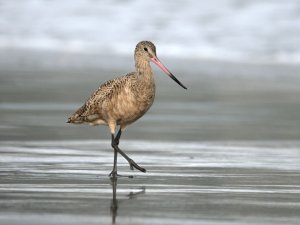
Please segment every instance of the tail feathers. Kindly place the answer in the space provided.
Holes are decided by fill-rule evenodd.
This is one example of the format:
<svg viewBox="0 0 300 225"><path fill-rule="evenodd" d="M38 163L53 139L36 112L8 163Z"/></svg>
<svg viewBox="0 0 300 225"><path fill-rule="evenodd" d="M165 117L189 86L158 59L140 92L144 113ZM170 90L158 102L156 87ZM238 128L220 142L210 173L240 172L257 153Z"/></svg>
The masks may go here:
<svg viewBox="0 0 300 225"><path fill-rule="evenodd" d="M93 111L88 111L86 107L86 105L84 105L76 111L72 116L70 116L66 122L69 123L78 124L87 123L91 125L102 124L106 124L103 119L103 122L102 120L102 116L98 113L92 110Z"/></svg>
<svg viewBox="0 0 300 225"><path fill-rule="evenodd" d="M85 111L86 107L85 103L82 107L80 107L71 117L70 116L66 122L69 123L83 123L84 118L81 116L84 111Z"/></svg>
<svg viewBox="0 0 300 225"><path fill-rule="evenodd" d="M80 124L85 123L89 123L94 124L92 123L96 121L97 120L99 120L99 115L96 114L87 116L83 116L76 114L75 114L68 118L69 119L65 122L67 123Z"/></svg>
<svg viewBox="0 0 300 225"><path fill-rule="evenodd" d="M76 124L79 123L83 123L83 121L81 117L82 116L77 115L79 114L75 114L71 116L71 118L70 116L66 122L67 123L72 123Z"/></svg>

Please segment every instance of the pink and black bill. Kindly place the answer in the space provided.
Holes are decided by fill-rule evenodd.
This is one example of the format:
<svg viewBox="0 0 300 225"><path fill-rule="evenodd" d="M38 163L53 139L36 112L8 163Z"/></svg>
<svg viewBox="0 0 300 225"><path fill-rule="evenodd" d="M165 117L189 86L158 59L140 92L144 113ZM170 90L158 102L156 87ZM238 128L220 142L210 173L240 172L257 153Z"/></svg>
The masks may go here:
<svg viewBox="0 0 300 225"><path fill-rule="evenodd" d="M160 61L156 56L155 56L151 58L151 61L154 63L160 68L171 78L178 84L185 89L187 89L187 87L186 87L171 73Z"/></svg>

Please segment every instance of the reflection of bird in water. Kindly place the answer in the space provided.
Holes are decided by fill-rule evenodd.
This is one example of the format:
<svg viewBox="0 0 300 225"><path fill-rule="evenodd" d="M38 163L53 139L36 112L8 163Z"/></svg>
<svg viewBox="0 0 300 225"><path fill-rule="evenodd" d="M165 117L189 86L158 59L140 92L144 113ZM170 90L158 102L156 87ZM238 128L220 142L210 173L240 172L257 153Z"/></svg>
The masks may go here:
<svg viewBox="0 0 300 225"><path fill-rule="evenodd" d="M131 169L135 168L143 172L147 172L130 158L118 147L121 134L126 127L144 115L151 106L154 100L155 94L155 87L154 76L150 65L150 61L154 63L158 66L169 76L176 82L185 89L187 88L160 62L156 55L156 48L153 43L146 41L142 41L137 44L134 55L136 71L128 74L127 75L110 80L101 85L91 96L82 107L77 110L68 120L68 123L80 124L85 123L92 125L108 125L111 133L111 144L114 149L114 160L113 169L110 174L113 177L117 176L117 153L120 153L128 162ZM115 135L116 129L119 124L120 128L116 136Z"/></svg>
<svg viewBox="0 0 300 225"><path fill-rule="evenodd" d="M117 178L112 178L111 180L112 184L113 196L111 203L110 209L112 217L112 223L115 224L117 215L118 204L116 195L117 189Z"/></svg>
<svg viewBox="0 0 300 225"><path fill-rule="evenodd" d="M146 189L144 186L140 188L143 190L136 192L130 192L127 196L130 198L128 199L133 199L137 197L138 195L143 194L144 194Z"/></svg>
<svg viewBox="0 0 300 225"><path fill-rule="evenodd" d="M110 207L110 210L112 218L112 224L115 224L116 222L117 212L118 208L117 191L117 177L113 177L111 178L112 190L112 196L113 196ZM146 189L145 187L142 187L142 190L137 192L130 192L127 196L130 198L128 199L133 199L137 196L141 194L144 194Z"/></svg>

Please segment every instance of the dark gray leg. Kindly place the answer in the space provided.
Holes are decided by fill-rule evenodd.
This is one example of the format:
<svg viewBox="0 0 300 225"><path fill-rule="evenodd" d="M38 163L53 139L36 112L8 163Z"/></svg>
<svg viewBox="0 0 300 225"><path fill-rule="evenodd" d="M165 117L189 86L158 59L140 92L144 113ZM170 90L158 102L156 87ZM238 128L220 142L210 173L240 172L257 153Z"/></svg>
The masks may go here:
<svg viewBox="0 0 300 225"><path fill-rule="evenodd" d="M119 141L122 133L121 128L120 128L115 138L115 141L116 145L119 145Z"/></svg>
<svg viewBox="0 0 300 225"><path fill-rule="evenodd" d="M110 176L114 178L117 176L117 153L118 153L116 148L114 147L115 143L115 141L114 134L111 135L112 142L111 144L114 149L114 156L113 169L109 175Z"/></svg>
<svg viewBox="0 0 300 225"><path fill-rule="evenodd" d="M134 167L142 172L146 172L146 169L145 169L141 167L125 154L118 146L122 131L120 129L117 134L115 138L113 134L112 135L112 142L111 144L114 149L114 164L112 172L111 171L110 176L116 176L117 174L117 152L121 154L128 162L130 166L130 167L132 171Z"/></svg>

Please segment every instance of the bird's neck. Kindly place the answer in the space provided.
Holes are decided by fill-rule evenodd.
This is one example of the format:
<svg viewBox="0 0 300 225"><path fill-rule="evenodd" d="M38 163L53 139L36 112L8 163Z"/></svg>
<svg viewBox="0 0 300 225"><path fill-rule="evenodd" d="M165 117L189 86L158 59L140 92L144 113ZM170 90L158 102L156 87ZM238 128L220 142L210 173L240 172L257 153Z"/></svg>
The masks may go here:
<svg viewBox="0 0 300 225"><path fill-rule="evenodd" d="M149 61L136 60L136 71L135 75L136 77L136 81L133 89L136 94L137 92L137 101L138 101L140 105L144 106L143 110L147 111L152 104L154 100L155 94L155 84L154 77Z"/></svg>
<svg viewBox="0 0 300 225"><path fill-rule="evenodd" d="M139 60L137 60L135 65L138 78L139 79L145 81L143 82L147 82L151 83L154 82L153 73L151 68L150 63L149 61Z"/></svg>

